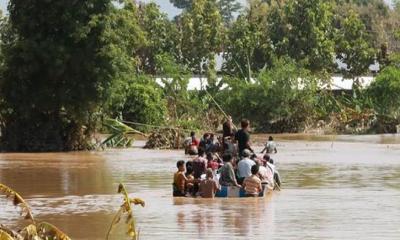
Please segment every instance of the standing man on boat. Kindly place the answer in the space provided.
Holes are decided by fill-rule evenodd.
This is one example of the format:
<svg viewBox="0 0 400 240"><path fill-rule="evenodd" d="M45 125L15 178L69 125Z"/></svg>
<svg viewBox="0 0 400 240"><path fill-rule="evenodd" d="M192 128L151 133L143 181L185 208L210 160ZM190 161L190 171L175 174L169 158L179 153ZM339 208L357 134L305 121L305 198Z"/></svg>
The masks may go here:
<svg viewBox="0 0 400 240"><path fill-rule="evenodd" d="M233 139L235 135L235 131L237 130L232 121L232 120L231 116L227 116L227 118L225 122L223 124L223 139L222 137L223 145L223 152L227 153L234 154L235 148L233 143Z"/></svg>
<svg viewBox="0 0 400 240"><path fill-rule="evenodd" d="M249 132L250 126L250 121L246 119L243 119L241 122L241 129L235 133L235 141L236 141L238 145L238 149L239 157L240 157L244 156L242 155L244 150L247 149L254 153L254 152L250 145L250 136Z"/></svg>
<svg viewBox="0 0 400 240"><path fill-rule="evenodd" d="M232 118L231 116L227 116L227 118L225 122L223 124L223 139L228 138L228 137L233 138L235 134L234 132L235 128L233 122L232 123Z"/></svg>

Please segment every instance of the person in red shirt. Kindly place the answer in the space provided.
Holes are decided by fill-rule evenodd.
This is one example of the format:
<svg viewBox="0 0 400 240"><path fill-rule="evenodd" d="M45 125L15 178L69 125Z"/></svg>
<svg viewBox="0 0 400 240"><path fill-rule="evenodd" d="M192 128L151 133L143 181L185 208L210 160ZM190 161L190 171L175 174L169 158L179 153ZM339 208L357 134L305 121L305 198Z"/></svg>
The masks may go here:
<svg viewBox="0 0 400 240"><path fill-rule="evenodd" d="M189 137L186 139L185 140L184 147L185 145L185 154L193 155L197 155L198 153L198 149L200 142L196 137L195 134L195 132L191 132L190 137Z"/></svg>
<svg viewBox="0 0 400 240"><path fill-rule="evenodd" d="M215 159L213 153L209 152L208 154L207 152L207 168L209 168L213 170L213 171L218 170L219 166L219 164Z"/></svg>
<svg viewBox="0 0 400 240"><path fill-rule="evenodd" d="M198 147L200 143L200 141L196 138L195 134L196 133L192 131L190 135L191 135L192 143L191 141L191 146L195 146Z"/></svg>

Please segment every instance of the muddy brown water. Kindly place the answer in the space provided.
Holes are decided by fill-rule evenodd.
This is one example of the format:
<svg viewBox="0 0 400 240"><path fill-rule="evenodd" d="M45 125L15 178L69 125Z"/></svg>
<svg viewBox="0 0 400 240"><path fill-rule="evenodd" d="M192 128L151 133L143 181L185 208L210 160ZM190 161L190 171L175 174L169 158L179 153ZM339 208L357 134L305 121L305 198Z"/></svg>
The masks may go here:
<svg viewBox="0 0 400 240"><path fill-rule="evenodd" d="M127 150L112 150L101 152L22 154L0 154L0 181L20 192L31 206L34 214L38 220L45 220L56 225L74 239L104 239L109 225L122 200L115 192L119 181L124 182L132 197L140 197L146 201L146 208L136 207L135 212L142 239L319 239L400 239L400 135L350 136L328 136L280 135L278 139L278 154L273 156L281 173L284 183L282 192L276 192L263 199L217 199L213 200L191 199L172 199L171 194L171 182L176 160L185 159L182 151L167 151L145 150L138 147ZM25 223L18 218L18 211L10 203L0 197L0 223L13 227L20 226ZM125 226L119 226L114 231L113 239L124 239ZM267 136L259 135L254 138L262 141Z"/></svg>

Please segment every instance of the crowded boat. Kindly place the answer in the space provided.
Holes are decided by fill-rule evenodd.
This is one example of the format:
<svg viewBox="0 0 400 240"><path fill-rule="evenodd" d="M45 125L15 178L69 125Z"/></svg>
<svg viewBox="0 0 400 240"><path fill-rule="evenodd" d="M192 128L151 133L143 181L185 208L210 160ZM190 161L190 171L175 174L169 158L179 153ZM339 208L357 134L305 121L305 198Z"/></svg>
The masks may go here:
<svg viewBox="0 0 400 240"><path fill-rule="evenodd" d="M226 197L263 197L274 190L280 190L281 184L280 177L271 155L277 153L277 147L272 136L269 137L263 149L258 155L251 146L250 135L250 121L244 118L241 122L241 128L237 129L234 125L231 117L227 117L223 125L222 137L212 133L204 133L201 139L197 138L195 132L191 132L189 137L185 140L185 153L194 157L188 161L180 160L176 163L177 170L174 175L173 180L173 197L199 197L203 198Z"/></svg>

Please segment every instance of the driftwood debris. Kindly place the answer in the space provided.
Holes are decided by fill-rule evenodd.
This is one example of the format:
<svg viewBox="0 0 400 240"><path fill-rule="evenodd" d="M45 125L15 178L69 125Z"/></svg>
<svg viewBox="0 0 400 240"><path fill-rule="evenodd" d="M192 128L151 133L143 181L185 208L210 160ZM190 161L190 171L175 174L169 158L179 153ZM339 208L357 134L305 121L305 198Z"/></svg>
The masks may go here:
<svg viewBox="0 0 400 240"><path fill-rule="evenodd" d="M156 129L152 132L148 138L148 140L144 148L151 149L178 149L183 147L185 136L183 132L177 129L168 128L170 129L164 128L166 129Z"/></svg>

